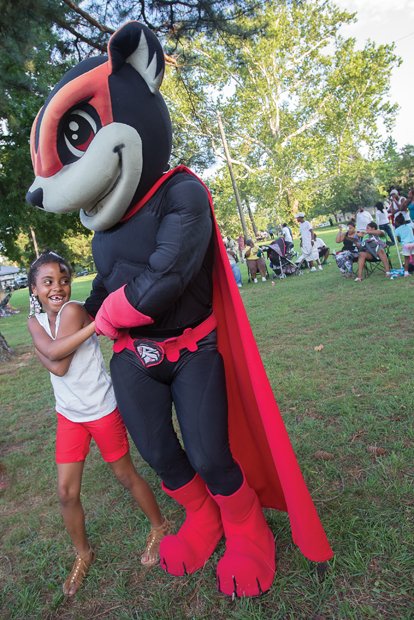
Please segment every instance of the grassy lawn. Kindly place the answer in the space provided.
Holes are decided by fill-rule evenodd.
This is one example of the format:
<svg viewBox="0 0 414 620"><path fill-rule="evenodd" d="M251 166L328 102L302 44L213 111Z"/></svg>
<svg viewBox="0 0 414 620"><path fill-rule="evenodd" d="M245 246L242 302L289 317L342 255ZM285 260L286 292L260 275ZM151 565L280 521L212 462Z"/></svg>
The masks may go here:
<svg viewBox="0 0 414 620"><path fill-rule="evenodd" d="M191 576L176 579L157 569L145 570L138 560L147 532L147 524L93 448L86 464L82 496L87 516L87 528L98 555L82 590L73 601L65 601L60 587L72 563L72 549L60 519L55 487L53 399L48 374L35 360L26 330L27 289L15 292L11 303L22 311L13 317L0 319L0 329L16 352L12 361L0 366L0 511L2 534L0 545L1 619L86 619L208 619L223 620L369 618L409 619L414 617L413 581L414 501L413 363L414 327L412 317L414 277L389 281L378 271L361 284L342 279L333 260L323 271L271 282L245 285L241 292L269 376L304 475L336 555L322 580L318 576L315 565L305 560L292 543L286 514L266 511L277 542L278 570L272 590L262 598L232 601L215 593L215 566L223 550L222 544L203 570ZM154 489L165 514L178 525L183 512L161 492L158 480L133 449L133 458ZM88 294L91 277L75 279L72 298L81 299ZM320 235L333 250L336 230L320 229ZM110 346L104 342L105 357L109 360Z"/></svg>

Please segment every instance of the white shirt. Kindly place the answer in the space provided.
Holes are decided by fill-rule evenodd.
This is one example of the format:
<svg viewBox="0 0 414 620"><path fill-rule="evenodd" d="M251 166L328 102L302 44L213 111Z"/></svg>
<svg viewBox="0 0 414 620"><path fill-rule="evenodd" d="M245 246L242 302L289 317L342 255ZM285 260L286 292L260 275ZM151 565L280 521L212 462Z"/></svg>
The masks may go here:
<svg viewBox="0 0 414 620"><path fill-rule="evenodd" d="M366 231L367 224L368 224L373 221L373 219L371 215L368 211L362 210L364 211L358 211L356 215L356 231L358 232L362 231Z"/></svg>
<svg viewBox="0 0 414 620"><path fill-rule="evenodd" d="M319 237L318 237L314 240L314 244L318 249L322 248L327 246L326 245L324 241Z"/></svg>
<svg viewBox="0 0 414 620"><path fill-rule="evenodd" d="M51 380L56 400L56 411L73 422L87 422L99 419L111 413L116 407L116 401L111 380L107 372L97 338L95 334L82 343L75 352L66 375L61 377L50 373ZM55 340L59 329L61 313L66 304L64 304L58 314L56 320L56 337L52 336L49 320L46 312L35 315L38 321L51 338ZM78 303L82 306L81 302L71 301L66 303Z"/></svg>
<svg viewBox="0 0 414 620"><path fill-rule="evenodd" d="M312 239L312 234L311 236L312 227L311 225L308 221L304 220L306 221L300 223L300 232L302 240L302 245L309 245Z"/></svg>
<svg viewBox="0 0 414 620"><path fill-rule="evenodd" d="M389 223L389 215L386 207L384 207L384 211L380 211L379 209L376 209L376 223L378 226L383 225Z"/></svg>
<svg viewBox="0 0 414 620"><path fill-rule="evenodd" d="M289 242L293 243L293 239L291 233L290 234L290 230L287 226L282 228L282 234L286 242Z"/></svg>

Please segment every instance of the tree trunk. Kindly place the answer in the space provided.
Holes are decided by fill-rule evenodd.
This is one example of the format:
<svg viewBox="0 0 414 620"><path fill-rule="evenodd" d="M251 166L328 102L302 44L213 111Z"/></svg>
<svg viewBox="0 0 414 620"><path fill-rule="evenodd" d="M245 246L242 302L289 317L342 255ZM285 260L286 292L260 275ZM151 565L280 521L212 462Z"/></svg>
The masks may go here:
<svg viewBox="0 0 414 620"><path fill-rule="evenodd" d="M249 217L256 241L259 235L257 227L249 204L247 200L244 200L245 204Z"/></svg>
<svg viewBox="0 0 414 620"><path fill-rule="evenodd" d="M220 113L218 111L217 115L219 128L229 172L232 184L236 202L238 210L244 238L247 239L249 235L248 232L245 220L242 206L236 182L233 172L230 155L222 121Z"/></svg>
<svg viewBox="0 0 414 620"><path fill-rule="evenodd" d="M0 362L10 360L11 354L12 356L13 351L9 346L4 336L0 333Z"/></svg>

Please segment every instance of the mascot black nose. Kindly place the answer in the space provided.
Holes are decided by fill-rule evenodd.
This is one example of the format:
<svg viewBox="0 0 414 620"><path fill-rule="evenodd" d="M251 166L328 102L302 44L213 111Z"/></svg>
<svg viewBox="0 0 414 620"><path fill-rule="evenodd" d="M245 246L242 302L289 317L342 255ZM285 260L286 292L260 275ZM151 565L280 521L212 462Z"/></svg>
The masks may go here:
<svg viewBox="0 0 414 620"><path fill-rule="evenodd" d="M43 202L43 189L39 188L32 192L29 191L26 195L26 201L31 205L37 207L41 209L44 209Z"/></svg>

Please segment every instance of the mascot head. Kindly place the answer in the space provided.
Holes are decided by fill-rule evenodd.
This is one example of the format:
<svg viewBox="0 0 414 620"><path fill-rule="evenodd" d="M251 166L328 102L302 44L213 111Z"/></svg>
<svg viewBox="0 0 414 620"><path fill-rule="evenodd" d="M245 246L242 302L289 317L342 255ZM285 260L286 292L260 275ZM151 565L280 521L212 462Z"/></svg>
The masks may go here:
<svg viewBox="0 0 414 620"><path fill-rule="evenodd" d="M129 208L141 199L167 168L171 150L171 123L165 103L159 92L164 72L164 56L159 41L149 29L137 22L129 22L113 34L108 44L108 55L86 59L67 72L51 93L34 121L31 134L31 156L36 177L27 195L28 202L32 205L50 212L61 213L80 210L80 219L86 228L96 231L106 230L119 222Z"/></svg>

